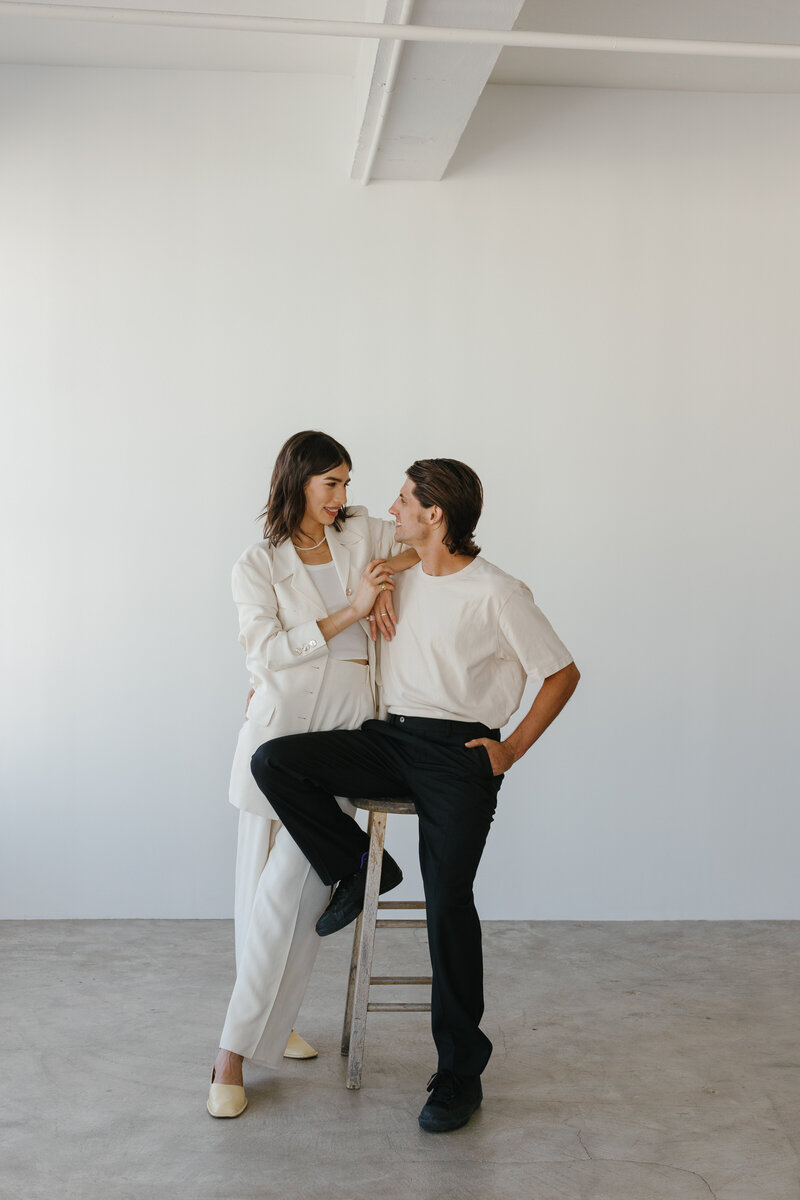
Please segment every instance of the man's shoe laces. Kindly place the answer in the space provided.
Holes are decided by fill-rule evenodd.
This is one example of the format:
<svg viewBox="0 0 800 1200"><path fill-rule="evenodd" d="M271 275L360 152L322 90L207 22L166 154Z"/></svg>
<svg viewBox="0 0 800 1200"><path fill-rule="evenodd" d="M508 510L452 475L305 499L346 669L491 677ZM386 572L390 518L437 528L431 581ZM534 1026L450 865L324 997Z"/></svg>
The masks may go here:
<svg viewBox="0 0 800 1200"><path fill-rule="evenodd" d="M426 1090L433 1093L430 1101L449 1102L454 1098L457 1088L457 1082L455 1074L448 1070L441 1070L434 1073L429 1079Z"/></svg>

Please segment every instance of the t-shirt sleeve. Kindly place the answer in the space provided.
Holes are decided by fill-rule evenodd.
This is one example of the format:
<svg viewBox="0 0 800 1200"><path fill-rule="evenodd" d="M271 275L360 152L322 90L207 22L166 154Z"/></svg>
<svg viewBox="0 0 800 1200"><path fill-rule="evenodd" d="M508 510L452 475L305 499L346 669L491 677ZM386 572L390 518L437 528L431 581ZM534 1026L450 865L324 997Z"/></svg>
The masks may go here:
<svg viewBox="0 0 800 1200"><path fill-rule="evenodd" d="M535 603L531 591L523 584L518 585L503 606L499 619L499 653L501 658L518 660L528 676L535 680L542 680L560 670L573 661L571 654L559 638L545 616Z"/></svg>

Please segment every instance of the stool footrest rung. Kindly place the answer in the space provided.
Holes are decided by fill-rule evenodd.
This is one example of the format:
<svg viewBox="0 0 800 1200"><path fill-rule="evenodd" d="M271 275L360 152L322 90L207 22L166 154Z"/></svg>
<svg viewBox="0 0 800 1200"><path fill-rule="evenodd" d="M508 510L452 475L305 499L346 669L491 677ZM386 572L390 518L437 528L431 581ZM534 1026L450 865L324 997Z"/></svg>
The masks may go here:
<svg viewBox="0 0 800 1200"><path fill-rule="evenodd" d="M396 929L427 928L427 921L418 919L378 919L375 924L375 928L388 929L394 928Z"/></svg>
<svg viewBox="0 0 800 1200"><path fill-rule="evenodd" d="M411 909L418 910L425 909L426 905L426 901L390 901L379 901L378 906L379 909Z"/></svg>
<svg viewBox="0 0 800 1200"><path fill-rule="evenodd" d="M431 1012L431 1005L424 1003L369 1003L367 1007L370 1012Z"/></svg>
<svg viewBox="0 0 800 1200"><path fill-rule="evenodd" d="M371 985L432 985L432 976L371 976L370 981Z"/></svg>

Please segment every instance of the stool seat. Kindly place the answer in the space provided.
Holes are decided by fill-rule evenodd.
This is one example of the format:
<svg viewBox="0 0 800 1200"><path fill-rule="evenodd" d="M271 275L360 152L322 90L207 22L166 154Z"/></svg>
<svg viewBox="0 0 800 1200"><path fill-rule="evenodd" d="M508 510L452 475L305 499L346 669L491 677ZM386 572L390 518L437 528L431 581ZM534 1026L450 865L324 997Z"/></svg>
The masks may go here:
<svg viewBox="0 0 800 1200"><path fill-rule="evenodd" d="M432 985L431 976L375 976L371 974L376 928L427 928L425 919L378 919L378 909L425 909L425 901L405 901L379 900L379 889L387 818L388 814L416 815L415 803L411 797L382 797L373 799L352 799L351 803L357 808L369 813L368 830L370 840L366 883L363 909L357 920L354 934L341 1048L342 1054L349 1056L346 1085L350 1089L360 1089L367 1017L367 1012L430 1011L430 1003L386 1003L370 1002L369 993L372 985Z"/></svg>
<svg viewBox="0 0 800 1200"><path fill-rule="evenodd" d="M354 799L350 801L355 807L361 810L374 812L403 814L408 815L416 815L416 809L414 801L409 798L379 798L375 799Z"/></svg>

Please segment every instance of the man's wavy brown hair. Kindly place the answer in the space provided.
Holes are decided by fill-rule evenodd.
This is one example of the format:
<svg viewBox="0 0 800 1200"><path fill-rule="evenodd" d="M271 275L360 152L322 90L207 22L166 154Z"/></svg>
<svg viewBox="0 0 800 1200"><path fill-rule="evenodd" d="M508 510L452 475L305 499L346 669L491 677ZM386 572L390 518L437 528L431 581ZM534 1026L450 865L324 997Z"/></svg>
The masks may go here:
<svg viewBox="0 0 800 1200"><path fill-rule="evenodd" d="M467 465L457 460L438 458L415 461L405 472L414 485L415 496L423 507L430 508L435 505L442 509L446 527L443 542L452 554L460 554L475 558L480 552L480 547L473 541L473 535L482 511L483 501L483 488L478 475Z"/></svg>

